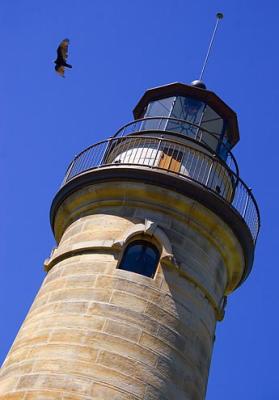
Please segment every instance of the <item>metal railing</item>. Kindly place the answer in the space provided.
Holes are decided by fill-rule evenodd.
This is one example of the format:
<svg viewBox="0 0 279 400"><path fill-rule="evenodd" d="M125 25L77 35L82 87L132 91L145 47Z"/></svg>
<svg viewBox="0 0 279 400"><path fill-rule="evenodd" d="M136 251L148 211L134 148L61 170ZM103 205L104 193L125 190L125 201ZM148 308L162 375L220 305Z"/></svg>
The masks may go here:
<svg viewBox="0 0 279 400"><path fill-rule="evenodd" d="M146 117L128 123L120 128L113 137L120 137L145 132L162 132L174 134L178 137L190 139L191 140L200 143L210 151L216 153L216 149L219 147L219 143L222 138L220 134L212 132L194 123L181 119L170 117ZM226 159L224 160L230 169L234 170L234 172L238 173L238 167L235 159L228 146L224 143L221 144L226 154Z"/></svg>
<svg viewBox="0 0 279 400"><path fill-rule="evenodd" d="M258 207L251 191L235 172L228 168L228 166L217 157L202 151L184 143L166 137L142 136L131 135L126 136L110 138L93 145L87 148L74 158L67 171L62 186L77 176L87 171L107 166L137 166L165 171L177 175L186 180L191 180L196 182L213 192L232 206L245 221L255 242L259 231L260 223L260 217Z"/></svg>

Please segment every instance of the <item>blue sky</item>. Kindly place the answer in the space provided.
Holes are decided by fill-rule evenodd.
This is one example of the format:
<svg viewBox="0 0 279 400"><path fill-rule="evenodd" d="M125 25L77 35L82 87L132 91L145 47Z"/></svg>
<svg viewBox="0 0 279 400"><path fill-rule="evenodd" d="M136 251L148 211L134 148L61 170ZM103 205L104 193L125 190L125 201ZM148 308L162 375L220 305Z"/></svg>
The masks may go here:
<svg viewBox="0 0 279 400"><path fill-rule="evenodd" d="M91 144L111 135L122 125L132 120L132 109L146 89L175 81L188 83L198 77L218 10L224 13L204 78L208 88L216 93L238 113L241 139L234 152L239 164L241 177L253 190L261 211L262 225L255 256L254 268L248 280L229 298L225 320L218 325L209 379L207 400L226 399L274 400L278 398L277 370L278 366L278 307L277 284L279 273L276 251L278 247L278 155L279 137L277 124L279 55L277 48L279 3L275 0L192 1L182 0L70 0L48 1L26 0L2 0L0 7L0 41L2 54L0 68L0 172L1 179L0 236L1 259L0 306L0 359L3 360L43 280L43 261L49 254L54 242L49 222L49 210L52 199L58 189L67 166L75 154ZM53 62L58 42L66 37L70 37L69 61L74 67L63 80L55 74Z"/></svg>

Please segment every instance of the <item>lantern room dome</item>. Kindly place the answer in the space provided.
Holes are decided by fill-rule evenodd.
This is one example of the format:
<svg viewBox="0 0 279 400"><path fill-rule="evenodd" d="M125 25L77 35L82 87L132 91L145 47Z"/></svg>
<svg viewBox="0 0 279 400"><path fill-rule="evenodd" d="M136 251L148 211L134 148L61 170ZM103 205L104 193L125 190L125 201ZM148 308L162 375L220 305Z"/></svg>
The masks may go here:
<svg viewBox="0 0 279 400"><path fill-rule="evenodd" d="M206 89L206 86L204 82L200 80L195 80L191 82L191 86L197 87L202 89Z"/></svg>

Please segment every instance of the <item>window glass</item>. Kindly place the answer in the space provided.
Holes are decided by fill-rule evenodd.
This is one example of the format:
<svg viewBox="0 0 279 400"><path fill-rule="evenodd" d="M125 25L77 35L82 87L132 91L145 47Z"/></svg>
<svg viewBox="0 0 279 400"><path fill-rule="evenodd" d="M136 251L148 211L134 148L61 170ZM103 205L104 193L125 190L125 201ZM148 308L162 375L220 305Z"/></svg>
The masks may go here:
<svg viewBox="0 0 279 400"><path fill-rule="evenodd" d="M222 133L224 120L223 119L220 115L215 112L211 107L207 106L206 106L203 117L201 126L209 131L219 135Z"/></svg>
<svg viewBox="0 0 279 400"><path fill-rule="evenodd" d="M146 113L144 117L169 117L173 107L175 97L168 97L170 98L166 98L159 100L151 102L148 105ZM142 122L141 130L153 130L151 129L160 130L165 130L166 124L167 124L167 120L158 118L155 119Z"/></svg>
<svg viewBox="0 0 279 400"><path fill-rule="evenodd" d="M159 116L163 116L168 117L170 114L172 110L173 104L175 97L168 97L170 98L165 98L160 100L154 101L149 103L145 117L150 117L155 116L153 117Z"/></svg>
<svg viewBox="0 0 279 400"><path fill-rule="evenodd" d="M200 122L204 107L204 103L198 100L188 97L184 97L178 96L176 99L172 114L171 116L175 118L186 120L193 123L197 124Z"/></svg>
<svg viewBox="0 0 279 400"><path fill-rule="evenodd" d="M217 151L218 145L223 129L224 121L211 107L207 105L204 111L203 117L201 123L201 128L204 128L205 130L200 129L199 136L199 140L203 143L209 146L212 150ZM209 131L210 133L206 132Z"/></svg>
<svg viewBox="0 0 279 400"><path fill-rule="evenodd" d="M228 139L227 137L227 133L226 133L223 138L223 142L221 144L219 149L218 154L224 161L226 161L228 154L231 148L231 144Z"/></svg>
<svg viewBox="0 0 279 400"><path fill-rule="evenodd" d="M154 277L159 259L160 254L157 248L152 244L146 241L139 240L131 243L127 246L120 264L119 269L130 271L150 277Z"/></svg>
<svg viewBox="0 0 279 400"><path fill-rule="evenodd" d="M192 138L196 137L197 132L198 128L190 124L194 124L199 125L202 117L205 104L198 100L188 97L177 96L171 115L172 118L175 118L189 122L189 124L181 122L171 121L168 123L167 130L173 131L184 134Z"/></svg>

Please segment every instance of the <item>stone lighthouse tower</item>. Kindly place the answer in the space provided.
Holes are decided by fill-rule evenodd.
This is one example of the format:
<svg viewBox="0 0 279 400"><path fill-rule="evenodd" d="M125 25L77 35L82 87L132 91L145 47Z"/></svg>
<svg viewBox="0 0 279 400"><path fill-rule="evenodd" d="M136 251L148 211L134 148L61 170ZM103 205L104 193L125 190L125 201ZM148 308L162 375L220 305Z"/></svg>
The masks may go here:
<svg viewBox="0 0 279 400"><path fill-rule="evenodd" d="M198 80L190 85L175 83L147 90L134 109L135 120L121 128L115 135L84 150L70 164L61 187L55 197L51 207L51 222L57 245L45 263L47 275L10 351L1 370L0 399L14 400L201 400L205 397L216 322L222 320L227 297L246 279L252 267L254 250L260 223L258 208L251 191L241 179L236 161L230 150L239 140L237 117L234 111Z"/></svg>

